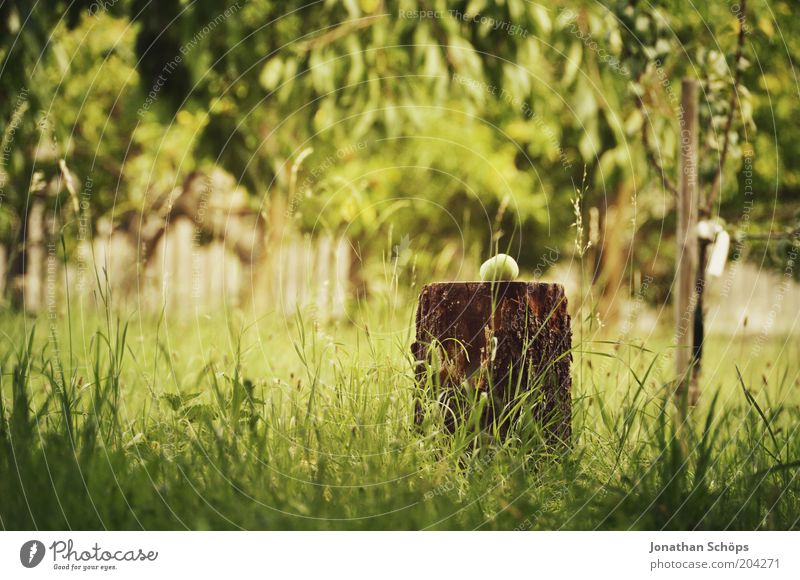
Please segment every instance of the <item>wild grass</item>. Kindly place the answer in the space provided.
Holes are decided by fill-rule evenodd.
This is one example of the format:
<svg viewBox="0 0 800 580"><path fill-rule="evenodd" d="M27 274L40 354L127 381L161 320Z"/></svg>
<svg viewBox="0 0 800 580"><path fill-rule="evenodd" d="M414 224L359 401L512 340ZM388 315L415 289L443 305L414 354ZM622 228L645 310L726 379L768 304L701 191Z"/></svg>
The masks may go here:
<svg viewBox="0 0 800 580"><path fill-rule="evenodd" d="M572 445L555 454L535 435L518 426L499 438L470 420L449 434L434 412L420 427L413 424L415 385L410 350L413 298L405 297L355 320L325 324L309 310L288 321L274 316L247 323L229 312L174 321L170 316L119 318L101 293L97 301L99 316L71 314L53 322L4 312L0 366L0 527L12 529L797 529L800 516L800 393L797 337L775 337L758 345L758 357L749 338L710 339L703 373L701 405L684 415L673 397L669 340L650 336L645 345L595 339L575 345Z"/></svg>

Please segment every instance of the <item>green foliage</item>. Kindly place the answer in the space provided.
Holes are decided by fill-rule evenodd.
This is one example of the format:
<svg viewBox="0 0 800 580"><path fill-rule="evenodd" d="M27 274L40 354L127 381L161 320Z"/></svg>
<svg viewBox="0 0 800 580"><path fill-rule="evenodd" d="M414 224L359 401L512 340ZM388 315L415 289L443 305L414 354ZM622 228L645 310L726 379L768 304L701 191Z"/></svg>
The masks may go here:
<svg viewBox="0 0 800 580"><path fill-rule="evenodd" d="M195 168L221 164L250 192L252 208L268 210L274 204L287 204L301 229L347 230L366 249L389 228L404 233L434 255L464 235L464 252L481 254L499 242L529 267L539 259L543 243L566 247L572 214L569 200L585 167L590 178L586 207L623 205L614 192L624 184L637 214L632 235L649 238L671 228L672 201L665 193L661 176L650 170L641 136L645 130L667 177L676 175L677 120L680 78L697 77L703 86L701 178L708 183L717 169L730 105L739 16L729 3L707 3L690 10L675 0L644 3L619 0L609 5L580 1L558 3L550 9L524 0L433 2L375 0L309 4L263 0L224 3L167 1L59 2L45 10L12 0L0 5L0 62L0 116L9 153L0 172L4 181L0 236L17 251L33 175L55 178L58 158L64 158L91 202L90 222L109 216L118 222L164 198ZM799 57L790 1L775 0L767 12L749 5L742 74L717 212L734 228L744 220L746 156L752 159L756 207L747 216L760 232L792 220L800 180L795 122L796 87L787 65ZM47 202L67 223L76 223L62 183L54 182ZM642 270L658 274L665 266L650 259L648 244L635 244ZM405 202L407 211L395 211L394 202Z"/></svg>

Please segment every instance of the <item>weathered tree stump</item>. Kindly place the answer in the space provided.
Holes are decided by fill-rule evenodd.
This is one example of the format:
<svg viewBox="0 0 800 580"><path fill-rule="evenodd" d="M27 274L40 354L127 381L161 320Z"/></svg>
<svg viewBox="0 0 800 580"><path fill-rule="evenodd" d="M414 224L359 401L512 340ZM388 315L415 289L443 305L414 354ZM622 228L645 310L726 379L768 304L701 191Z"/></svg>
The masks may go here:
<svg viewBox="0 0 800 580"><path fill-rule="evenodd" d="M432 400L444 411L446 427L452 431L478 404L484 407L479 420L484 427L495 425L505 434L512 422L522 419L542 428L549 442L568 442L571 434L571 326L563 286L556 284L514 281L510 282L469 282L437 283L426 285L420 294L416 319L416 340L411 346L417 365L417 383L420 389L416 405L415 422L421 423Z"/></svg>

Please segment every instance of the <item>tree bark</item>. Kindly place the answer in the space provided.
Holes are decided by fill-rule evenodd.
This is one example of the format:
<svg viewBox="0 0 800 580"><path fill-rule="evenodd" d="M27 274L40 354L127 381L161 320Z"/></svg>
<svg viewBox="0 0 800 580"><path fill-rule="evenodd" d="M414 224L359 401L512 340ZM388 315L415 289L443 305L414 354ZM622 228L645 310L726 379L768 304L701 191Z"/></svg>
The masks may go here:
<svg viewBox="0 0 800 580"><path fill-rule="evenodd" d="M548 442L568 442L571 435L571 326L563 286L556 284L525 282L458 282L429 284L421 291L416 318L416 340L411 346L416 362L419 391L415 410L416 423L422 422L430 402L434 400L444 413L445 426L451 431L478 406L480 424L484 427L498 426L501 433L506 433L511 424L533 424L543 429Z"/></svg>

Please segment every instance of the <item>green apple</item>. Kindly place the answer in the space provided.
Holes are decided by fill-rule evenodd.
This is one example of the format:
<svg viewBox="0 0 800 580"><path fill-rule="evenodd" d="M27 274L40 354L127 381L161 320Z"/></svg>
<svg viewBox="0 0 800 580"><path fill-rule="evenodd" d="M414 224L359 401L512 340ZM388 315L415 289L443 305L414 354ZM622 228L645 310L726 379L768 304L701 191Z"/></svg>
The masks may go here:
<svg viewBox="0 0 800 580"><path fill-rule="evenodd" d="M515 260L509 255L500 253L483 263L480 268L481 281L511 281L516 279L519 274L519 268Z"/></svg>

